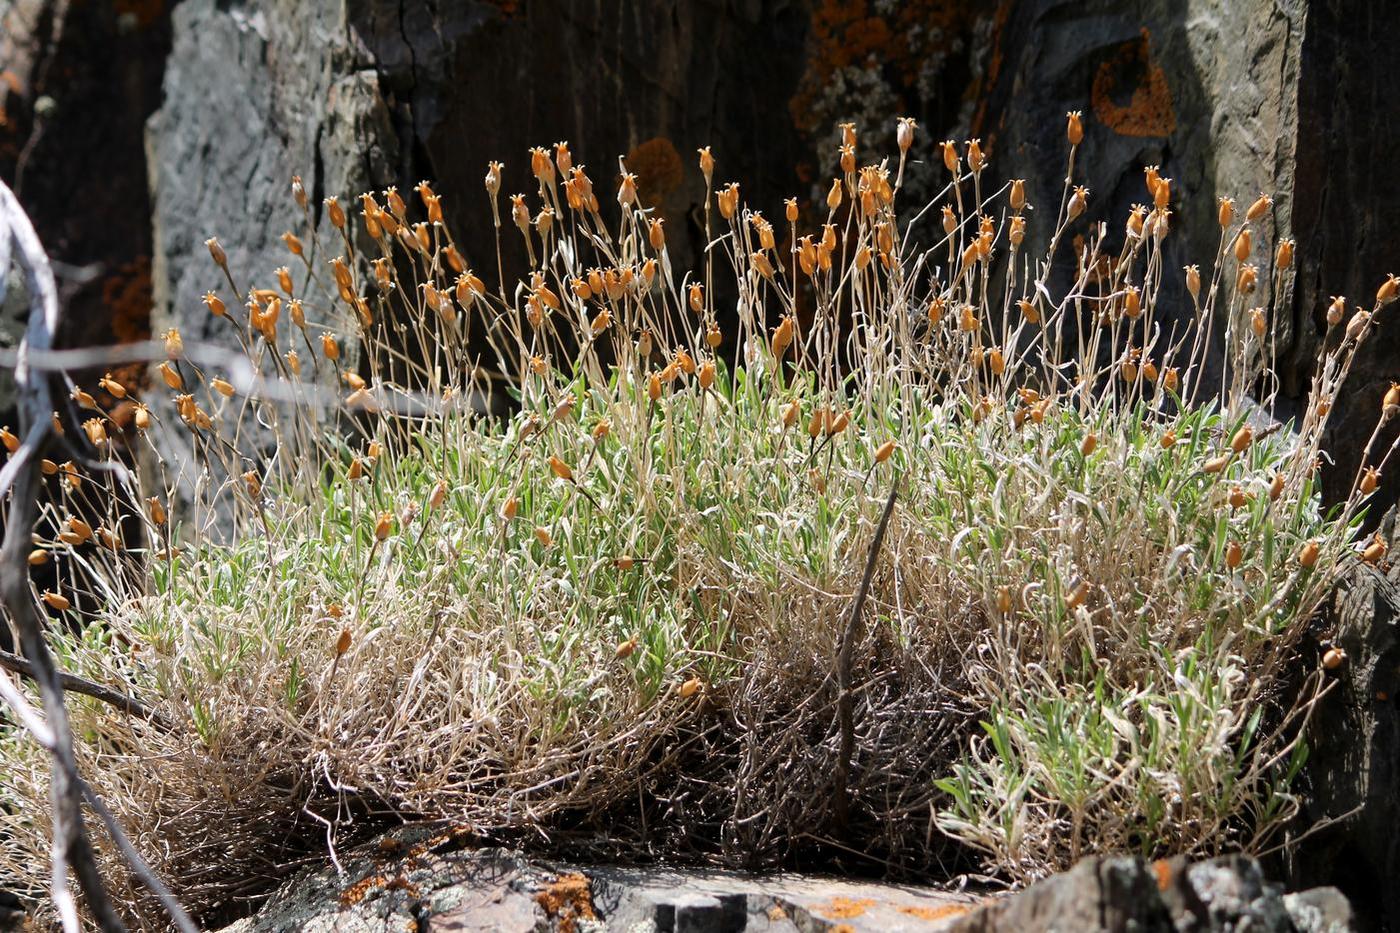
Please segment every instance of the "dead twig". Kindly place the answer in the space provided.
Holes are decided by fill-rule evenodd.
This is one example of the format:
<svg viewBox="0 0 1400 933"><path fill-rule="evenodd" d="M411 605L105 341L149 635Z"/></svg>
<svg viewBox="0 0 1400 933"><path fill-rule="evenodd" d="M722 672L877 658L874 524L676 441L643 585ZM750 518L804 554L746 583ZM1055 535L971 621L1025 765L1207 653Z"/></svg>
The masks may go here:
<svg viewBox="0 0 1400 933"><path fill-rule="evenodd" d="M119 691L72 674L59 672L60 683L64 690L88 696L110 705L128 714L147 721L167 732L173 731L173 724L163 716L140 701ZM0 668L31 679L35 678L34 668L28 661L14 654L0 650Z"/></svg>
<svg viewBox="0 0 1400 933"><path fill-rule="evenodd" d="M851 610L838 650L836 661L837 686L839 691L837 710L840 745L834 776L835 781L834 796L835 819L838 829L847 826L849 812L848 785L855 740L854 733L853 692L850 685L853 649L860 637L862 613L874 574L882 544L897 499L898 483L897 477L892 486L871 542L863 575L852 603Z"/></svg>

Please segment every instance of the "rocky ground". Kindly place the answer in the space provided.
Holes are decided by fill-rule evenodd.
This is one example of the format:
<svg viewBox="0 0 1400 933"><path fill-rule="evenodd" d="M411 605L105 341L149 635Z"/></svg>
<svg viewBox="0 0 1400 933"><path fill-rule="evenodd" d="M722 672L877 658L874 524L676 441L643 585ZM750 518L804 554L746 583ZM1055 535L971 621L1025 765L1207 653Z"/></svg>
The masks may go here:
<svg viewBox="0 0 1400 933"><path fill-rule="evenodd" d="M1192 864L1170 861L1150 864L1130 857L1085 860L1072 870L1011 896L806 876L750 877L728 872L631 867L585 867L534 861L508 850L463 848L467 834L409 827L341 860L342 874L331 868L293 881L276 894L259 915L225 928L224 933L431 931L587 931L735 933L742 931L803 931L807 933L1024 933L1101 930L1282 933L1340 933L1354 928L1351 906L1336 889L1325 887L1289 895L1265 881L1257 862L1240 856Z"/></svg>

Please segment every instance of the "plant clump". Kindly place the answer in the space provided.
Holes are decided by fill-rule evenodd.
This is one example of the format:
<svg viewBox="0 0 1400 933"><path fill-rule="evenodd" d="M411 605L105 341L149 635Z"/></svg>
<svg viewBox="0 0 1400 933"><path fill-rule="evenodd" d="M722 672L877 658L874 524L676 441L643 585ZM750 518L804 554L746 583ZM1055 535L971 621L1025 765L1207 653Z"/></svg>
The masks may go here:
<svg viewBox="0 0 1400 933"><path fill-rule="evenodd" d="M1255 213L1220 204L1221 250L1200 267L1167 268L1162 251L1180 189L1148 167L1145 196L1118 233L1091 219L1092 193L1070 182L1057 194L991 183L980 144L923 146L907 119L897 126L895 163L855 164L856 126L842 126L841 171L820 198L770 219L747 205L702 149L704 250L693 272L673 263L672 232L644 204L624 163L615 190L599 190L563 142L529 152L533 192L503 197L503 166L492 162L484 184L498 243L494 274L466 263L430 184L327 202L317 228L299 180L291 190L308 224L285 235L289 265L250 285L213 238L207 308L242 351L214 358L170 331L159 338L164 357L124 431L90 394L75 395L97 455L146 464L130 473L58 465L30 563L63 559L59 589L34 594L54 619L53 644L67 670L136 695L174 727L71 696L80 765L175 891L206 916L266 894L295 862L390 818L437 818L547 840L607 837L609 847L763 867L808 851L859 852L893 870L922 871L953 857L1022 883L1094 852L1132 850L1152 857L1267 848L1295 812L1304 720L1344 657L1318 644L1314 610L1349 565L1386 556L1381 540L1356 541L1360 515L1392 453L1370 450L1350 501L1324 512L1316 489L1320 436L1354 353L1397 292L1392 277L1366 309L1339 300L1305 414L1287 427L1268 422L1268 307L1254 304L1291 274L1291 241L1278 242L1271 282L1261 281ZM39 888L45 879L47 767L36 745L12 731L0 735L0 865ZM950 179L935 203L901 210L901 181L921 149ZM1183 279L1192 306L1174 310L1158 297L1168 279ZM1028 255L1025 228L1039 216L1049 234L1044 255ZM119 892L130 911L155 913L142 889ZM1069 116L1070 167L1084 128L1077 112ZM835 673L848 632L849 681ZM107 376L106 395L136 393Z"/></svg>

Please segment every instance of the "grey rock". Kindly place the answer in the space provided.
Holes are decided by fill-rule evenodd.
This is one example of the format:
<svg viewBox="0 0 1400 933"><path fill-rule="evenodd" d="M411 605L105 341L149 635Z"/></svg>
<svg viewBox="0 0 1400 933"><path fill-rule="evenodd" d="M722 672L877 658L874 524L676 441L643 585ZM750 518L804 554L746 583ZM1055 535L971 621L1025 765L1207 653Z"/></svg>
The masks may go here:
<svg viewBox="0 0 1400 933"><path fill-rule="evenodd" d="M1353 928L1354 918L1350 902L1335 887L1320 887L1307 891L1284 895L1284 907L1298 933L1342 933Z"/></svg>
<svg viewBox="0 0 1400 933"><path fill-rule="evenodd" d="M1158 893L1156 879L1143 860L1127 857L1085 859L1069 871L1037 883L1018 895L1007 898L971 914L952 927L958 933L1008 933L1014 931L1032 932L1114 930L1154 933L1176 929L1166 906Z"/></svg>
<svg viewBox="0 0 1400 933"><path fill-rule="evenodd" d="M341 856L343 876L329 869L291 880L258 915L226 929L226 933L266 933L296 930L428 929L435 930L613 930L631 933L744 933L750 931L881 933L940 931L963 933L1081 933L1098 930L1143 933L1295 933L1339 933L1352 929L1349 903L1336 889L1319 889L1285 897L1251 858L1230 857L1192 864L1176 861L1151 865L1135 857L1088 858L1071 870L1014 895L989 898L928 888L837 878L794 875L753 876L728 871L655 867L584 867L534 860L504 849L468 849L465 835L419 827L397 830L374 844Z"/></svg>
<svg viewBox="0 0 1400 933"><path fill-rule="evenodd" d="M967 916L951 928L959 933L1043 933L1079 931L1173 931L1177 933L1222 933L1245 930L1254 933L1291 933L1313 929L1352 930L1350 906L1340 892L1327 888L1286 896L1279 886L1267 882L1256 860L1242 856L1231 856L1190 864L1179 858L1150 865L1138 858L1124 857L1086 859L1062 875L1056 876Z"/></svg>
<svg viewBox="0 0 1400 933"><path fill-rule="evenodd" d="M1310 833L1292 852L1291 880L1297 887L1334 884L1352 900L1361 918L1377 926L1400 919L1400 893L1392 882L1400 873L1400 794L1400 716L1395 703L1400 691L1400 564L1381 571L1359 562L1332 598L1324 614L1322 637L1346 651L1346 663L1334 673L1333 690L1316 708L1308 735L1311 753L1303 776L1307 782L1300 832ZM1394 509L1380 523L1395 547Z"/></svg>
<svg viewBox="0 0 1400 933"><path fill-rule="evenodd" d="M1085 136L1074 165L1075 182L1090 188L1088 217L1110 219L1106 243L1111 252L1124 240L1123 221L1133 203L1149 202L1142 167L1160 164L1162 175L1174 179L1172 231L1165 242L1165 274L1160 306L1171 320L1193 318L1181 268L1194 262L1206 277L1219 247L1216 197L1233 196L1243 209L1262 189L1275 193L1275 204L1255 237L1266 242L1292 233L1291 189L1298 130L1297 101L1308 0L1185 3L1176 0L1023 0L1007 19L996 49L1001 61L986 106L972 121L969 135L985 137L998 176L1026 178L1028 198L1038 210L1027 231L1033 256L1045 250L1063 189L1068 148L1065 133L1067 111L1084 110ZM1263 283L1272 261L1267 246L1258 253ZM1069 236L1089 233L1085 220L1069 228ZM1270 297L1263 287L1254 297L1264 305Z"/></svg>

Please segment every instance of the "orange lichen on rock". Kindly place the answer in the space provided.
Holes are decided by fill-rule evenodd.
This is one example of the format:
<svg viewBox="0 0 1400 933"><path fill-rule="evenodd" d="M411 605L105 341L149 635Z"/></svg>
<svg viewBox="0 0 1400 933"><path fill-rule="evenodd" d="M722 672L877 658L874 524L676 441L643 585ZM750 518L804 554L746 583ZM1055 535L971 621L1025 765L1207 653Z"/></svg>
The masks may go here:
<svg viewBox="0 0 1400 933"><path fill-rule="evenodd" d="M680 187L684 179L685 169L679 153L672 141L665 137L655 137L634 146L625 158L626 167L637 177L638 196L644 207L661 207L669 195Z"/></svg>
<svg viewBox="0 0 1400 933"><path fill-rule="evenodd" d="M842 896L835 896L826 904L816 908L816 912L829 919L851 919L861 916L866 913L869 908L875 904L875 900L868 898L855 899Z"/></svg>
<svg viewBox="0 0 1400 933"><path fill-rule="evenodd" d="M573 933L579 920L597 920L591 896L591 885L589 879L581 873L572 872L561 875L536 894L535 899L551 919L557 920L560 933Z"/></svg>
<svg viewBox="0 0 1400 933"><path fill-rule="evenodd" d="M102 282L102 302L108 313L112 334L119 343L138 342L150 337L150 317L153 301L149 258L143 256L123 265Z"/></svg>
<svg viewBox="0 0 1400 933"><path fill-rule="evenodd" d="M925 63L947 55L957 41L985 11L981 4L940 0L909 0L892 6L891 12L879 12L869 0L820 0L813 9L807 63L798 91L789 104L796 127L811 132L827 117L820 102L829 91L833 76L842 69L877 61L890 78L897 94L912 90Z"/></svg>
<svg viewBox="0 0 1400 933"><path fill-rule="evenodd" d="M1152 869L1154 873L1159 890L1164 891L1170 886L1172 880L1173 872L1172 867L1169 861L1165 859L1160 859L1152 863Z"/></svg>
<svg viewBox="0 0 1400 933"><path fill-rule="evenodd" d="M1171 135L1176 124L1171 94L1163 69L1153 61L1150 50L1150 34L1144 27L1140 38L1122 44L1111 58L1099 64L1091 89L1091 102L1096 118L1120 135L1139 137L1161 137ZM1126 103L1118 103L1123 92L1131 95Z"/></svg>
<svg viewBox="0 0 1400 933"><path fill-rule="evenodd" d="M897 909L902 913L923 920L932 922L966 914L971 910L971 906L960 904L947 904L933 907L913 905L902 906Z"/></svg>

